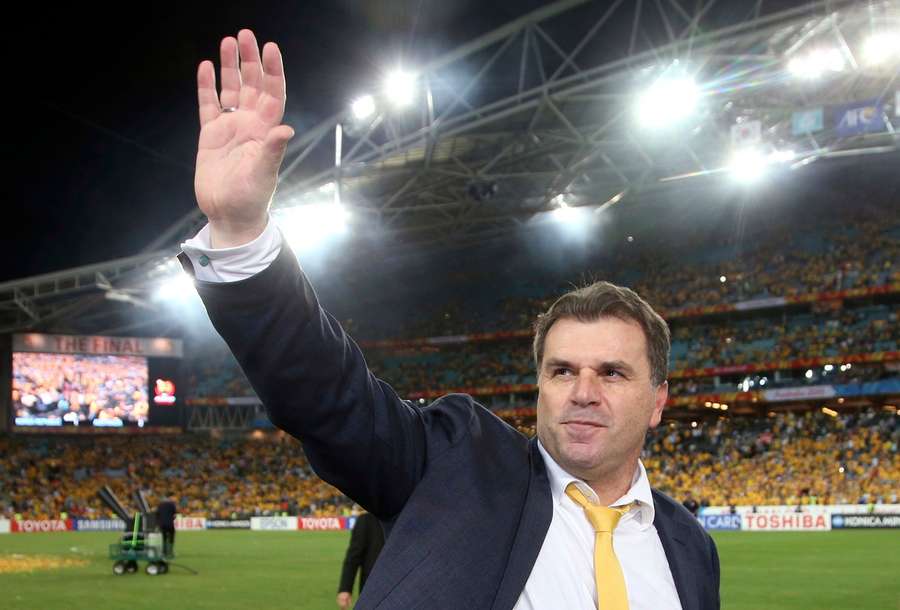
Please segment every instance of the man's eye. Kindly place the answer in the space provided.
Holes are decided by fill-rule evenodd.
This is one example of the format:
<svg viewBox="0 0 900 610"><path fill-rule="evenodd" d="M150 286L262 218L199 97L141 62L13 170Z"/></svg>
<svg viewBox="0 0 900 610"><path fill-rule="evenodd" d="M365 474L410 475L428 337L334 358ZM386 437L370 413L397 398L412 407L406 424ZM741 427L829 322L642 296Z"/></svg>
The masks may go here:
<svg viewBox="0 0 900 610"><path fill-rule="evenodd" d="M607 377L622 377L622 374L618 371L614 369L608 369L604 372Z"/></svg>
<svg viewBox="0 0 900 610"><path fill-rule="evenodd" d="M571 369L570 369L562 367L554 369L553 374L555 376L560 376L571 375L572 373Z"/></svg>

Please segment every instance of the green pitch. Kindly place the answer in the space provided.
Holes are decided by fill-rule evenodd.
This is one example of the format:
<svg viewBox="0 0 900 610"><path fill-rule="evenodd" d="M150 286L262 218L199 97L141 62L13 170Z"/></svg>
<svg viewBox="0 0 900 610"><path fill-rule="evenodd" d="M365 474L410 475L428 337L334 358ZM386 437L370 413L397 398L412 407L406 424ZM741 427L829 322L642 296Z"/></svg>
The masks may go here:
<svg viewBox="0 0 900 610"><path fill-rule="evenodd" d="M115 533L12 534L0 536L0 606L5 610L121 610L184 610L264 608L268 610L334 610L338 575L349 532L283 532L213 531L178 533L178 562L200 573L195 575L175 565L168 575L151 577L140 571L135 575L114 576L106 553ZM722 597L725 610L888 610L900 608L900 530L806 533L716 533L722 567ZM40 566L45 558L65 560L79 565L14 573L7 571L27 562Z"/></svg>

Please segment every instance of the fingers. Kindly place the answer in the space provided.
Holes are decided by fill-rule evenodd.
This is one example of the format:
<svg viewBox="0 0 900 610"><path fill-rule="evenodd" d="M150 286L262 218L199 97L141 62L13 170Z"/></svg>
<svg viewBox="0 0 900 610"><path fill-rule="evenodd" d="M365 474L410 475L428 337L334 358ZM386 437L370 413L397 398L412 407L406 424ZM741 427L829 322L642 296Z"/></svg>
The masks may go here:
<svg viewBox="0 0 900 610"><path fill-rule="evenodd" d="M286 85L281 53L277 45L270 42L265 45L261 57L256 37L250 29L242 29L236 37L225 37L220 44L221 68L221 93L216 99L215 90L215 77L211 62L204 62L198 70L198 92L201 109L201 125L217 117L222 107L238 107L244 110L256 110L263 122L273 127L280 125L284 115Z"/></svg>
<svg viewBox="0 0 900 610"><path fill-rule="evenodd" d="M256 39L252 31L248 29L243 29L238 34L238 43L240 58L240 71L242 83L239 106L247 110L255 107L263 79L263 69Z"/></svg>
<svg viewBox="0 0 900 610"><path fill-rule="evenodd" d="M218 116L220 112L219 98L216 89L214 64L210 61L203 61L198 68L197 76L198 88L198 93L199 115L201 127Z"/></svg>
<svg viewBox="0 0 900 610"><path fill-rule="evenodd" d="M262 120L271 125L277 125L281 123L284 113L286 93L285 79L281 53L277 45L271 42L264 45L262 60L263 68L262 93L259 103L259 110Z"/></svg>
<svg viewBox="0 0 900 610"><path fill-rule="evenodd" d="M220 47L221 65L221 83L222 89L220 97L222 107L238 107L240 100L241 76L238 65L238 41L233 37L227 37L222 40Z"/></svg>

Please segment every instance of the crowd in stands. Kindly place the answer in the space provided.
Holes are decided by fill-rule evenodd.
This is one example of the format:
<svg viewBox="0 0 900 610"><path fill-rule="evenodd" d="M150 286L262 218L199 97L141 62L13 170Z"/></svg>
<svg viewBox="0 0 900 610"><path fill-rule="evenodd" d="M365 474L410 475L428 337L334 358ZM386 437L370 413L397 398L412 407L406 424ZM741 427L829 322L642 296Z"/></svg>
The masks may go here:
<svg viewBox="0 0 900 610"><path fill-rule="evenodd" d="M838 364L843 356L900 350L900 305L879 305L852 308L819 314L789 314L776 319L757 317L738 322L716 321L691 324L673 323L671 370L767 363L812 358L833 358ZM366 350L368 363L376 374L392 383L401 395L426 390L486 387L511 384L535 384L535 373L530 338L400 350Z"/></svg>
<svg viewBox="0 0 900 610"><path fill-rule="evenodd" d="M727 375L696 377L669 380L669 388L670 396L686 396L705 393L745 391L809 385L827 384L832 385L859 384L888 380L900 380L900 365L893 363L874 362L876 363L850 364L848 369L841 370L839 365L831 365L831 371L824 367L812 369L794 369L786 371L765 372L750 374L738 373Z"/></svg>
<svg viewBox="0 0 900 610"><path fill-rule="evenodd" d="M0 437L0 452L5 457L0 463L0 516L11 518L20 513L25 518L56 518L63 514L73 518L109 518L112 514L96 495L101 486L108 485L126 507L136 508L130 498L138 489L147 490L152 506L169 492L177 498L179 514L220 518L245 518L256 515L298 514L313 516L342 514L353 505L344 496L314 475L298 442L282 434L270 433L261 438L216 439L199 435L154 435L134 437L66 438Z"/></svg>
<svg viewBox="0 0 900 610"><path fill-rule="evenodd" d="M842 222L820 239L808 233L797 234L792 227L777 228L765 234L768 243L739 260L720 260L703 268L686 266L675 261L661 264L648 260L640 268L648 270L632 287L656 307L669 310L748 301L761 298L793 296L879 286L900 281L898 228L885 224L883 219L853 222L849 227Z"/></svg>
<svg viewBox="0 0 900 610"><path fill-rule="evenodd" d="M624 245L598 259L590 274L630 286L664 312L768 298L900 285L900 218L896 209L859 206L817 219L815 231L807 230L808 216L746 236L739 256L728 256L735 246L727 240L700 248L694 243L632 251ZM669 317L674 339L670 371L812 358L828 358L897 350L900 340L897 298L876 300L832 301L791 308L762 310L728 317ZM467 286L452 297L418 301L412 315L405 309L399 323L388 321L391 308L371 307L345 319L344 325L356 340L392 340L529 329L538 314L575 281L589 277L584 271L535 271L507 269L499 275L487 265L476 266L467 274L451 273L447 279ZM364 349L372 369L403 393L535 382L529 338L405 350ZM220 349L202 358L190 358L189 397L247 396L254 393L227 350Z"/></svg>
<svg viewBox="0 0 900 610"><path fill-rule="evenodd" d="M900 306L895 304L848 308L826 313L781 313L778 318L756 317L735 323L702 321L694 324L676 323L671 324L673 349L670 369L675 370L771 362L809 358L834 358L838 360L843 356L897 350L900 334L896 330L900 324Z"/></svg>
<svg viewBox="0 0 900 610"><path fill-rule="evenodd" d="M582 279L601 278L632 287L663 313L763 299L878 287L892 293L900 283L900 221L896 209L872 210L860 205L837 215L818 218L815 231L803 229L804 219L766 227L744 238L742 249L726 237L718 242L671 244L664 239L643 248L622 245L587 262L581 271L573 269L478 268L445 279L456 281L449 298L417 298L413 315L394 315L386 305L341 317L356 340L392 340L528 329L557 296ZM200 435L78 438L0 437L0 517L109 517L95 491L107 484L125 502L137 488L151 491L151 503L170 491L178 499L180 514L224 518L274 514L335 515L351 509L349 500L314 475L298 443L276 432L259 433L262 438L216 438ZM765 417L724 416L705 411L694 420L667 421L649 435L643 456L654 485L680 499L689 495L707 505L728 505L897 502L900 489L899 433L895 411L843 411L835 418L819 412L783 412ZM819 383L846 383L900 378L897 362L855 362L852 368L839 367L845 357L900 350L900 307L896 293L887 295L710 316L670 315L673 371L818 358L834 362L831 370L781 367L752 375L674 377L671 382L670 396L736 389L751 382L765 388ZM403 395L419 392L535 383L530 337L503 340L364 350L369 366ZM213 341L201 346L188 344L188 399L252 396L252 389L225 347ZM40 366L23 376L15 404L38 406L66 401L92 405L90 388L68 387L69 396L56 397L42 391ZM478 397L490 408L534 407L534 393ZM535 434L535 418L518 417L511 422L528 435Z"/></svg>
<svg viewBox="0 0 900 610"><path fill-rule="evenodd" d="M299 444L277 432L254 438L217 439L191 434L176 436L77 438L0 438L4 459L0 465L0 516L7 518L107 518L112 515L95 494L107 484L127 507L134 490L148 490L153 506L166 492L176 496L180 514L216 518L246 518L250 516L280 514L324 516L347 514L353 503L313 474ZM867 410L830 417L818 412L771 414L764 418L725 417L665 422L648 435L643 458L654 485L680 500L690 494L704 505L732 505L897 503L900 490L900 427L895 412ZM535 434L535 419L513 418L510 422L527 435Z"/></svg>
<svg viewBox="0 0 900 610"><path fill-rule="evenodd" d="M832 417L819 412L784 413L766 418L727 418L699 421L696 426L662 426L651 432L645 447L644 461L656 487L679 498L690 494L704 506L897 503L900 492L900 426L895 412L869 410Z"/></svg>
<svg viewBox="0 0 900 610"><path fill-rule="evenodd" d="M763 364L814 358L832 359L838 365L842 357L900 350L900 305L895 303L844 308L816 313L796 312L732 321L725 319L676 320L672 321L672 347L670 371L751 364ZM522 337L501 340L402 348L364 348L367 363L376 375L388 381L402 396L417 392L536 383L531 338ZM206 376L203 371L211 366L205 358L192 373L191 379L206 379L202 385L192 385L192 396L252 396L252 390L230 355L222 349L215 364L220 368ZM708 387L714 380L697 378L693 380L677 379L672 382L672 395L696 393L700 387ZM884 370L858 364L854 372L840 378L860 380L865 372L879 373L867 379L878 380ZM777 387L779 381L770 373L767 380L771 387ZM834 382L843 371L835 371L829 380ZM228 379L223 383L210 383L210 379ZM793 376L787 375L785 381L790 382Z"/></svg>
<svg viewBox="0 0 900 610"><path fill-rule="evenodd" d="M531 327L537 315L574 284L600 278L631 287L663 313L778 297L790 297L876 287L900 283L900 218L896 209L845 209L842 216L819 220L816 233L795 224L768 228L735 256L733 244L708 245L704 257L697 253L705 249L699 244L684 242L678 249L651 248L635 252L627 246L594 260L585 261L583 270L569 268L556 272L537 273L528 269L508 269L501 277L486 264L463 279L456 299L427 304L415 316L388 324L385 319L355 316L351 325L357 339L398 339L526 329ZM485 286L484 290L470 290L472 286Z"/></svg>
<svg viewBox="0 0 900 610"><path fill-rule="evenodd" d="M900 503L900 426L896 410L878 412L870 409L831 416L815 411L770 413L768 417L719 417L665 422L648 433L642 460L655 487L678 499L693 497L703 506L737 506ZM514 416L508 421L524 434L531 436L537 432L534 416Z"/></svg>

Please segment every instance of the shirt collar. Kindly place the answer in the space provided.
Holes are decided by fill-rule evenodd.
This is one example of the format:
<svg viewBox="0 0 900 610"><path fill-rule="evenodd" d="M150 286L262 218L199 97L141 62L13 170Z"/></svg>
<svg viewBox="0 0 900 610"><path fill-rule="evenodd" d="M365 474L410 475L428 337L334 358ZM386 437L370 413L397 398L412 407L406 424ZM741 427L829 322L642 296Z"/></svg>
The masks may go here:
<svg viewBox="0 0 900 610"><path fill-rule="evenodd" d="M655 516L655 509L648 477L643 463L639 459L630 489L611 505L616 506L636 502L635 506L623 517L623 521L635 519L641 530L645 529L653 523ZM552 457L538 439L538 448L547 467L552 496L555 503L573 502L564 492L570 483L574 482L590 501L594 503L599 503L599 499L593 489L582 480L566 472Z"/></svg>

